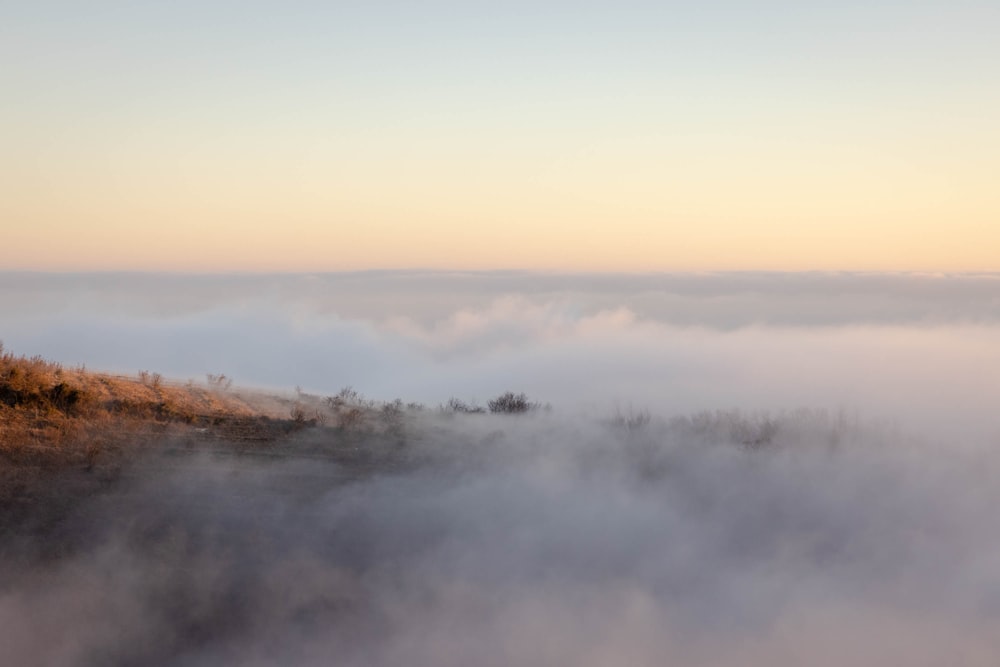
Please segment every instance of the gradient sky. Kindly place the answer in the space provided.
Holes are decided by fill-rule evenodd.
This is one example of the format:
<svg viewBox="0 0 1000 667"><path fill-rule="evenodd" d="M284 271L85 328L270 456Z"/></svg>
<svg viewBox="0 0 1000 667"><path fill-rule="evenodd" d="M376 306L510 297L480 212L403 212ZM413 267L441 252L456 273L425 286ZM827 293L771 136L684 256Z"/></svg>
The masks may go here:
<svg viewBox="0 0 1000 667"><path fill-rule="evenodd" d="M777 269L1000 270L1000 3L992 2L585 2L176 2L7 2L0 7L0 269L331 270L414 267L472 269L627 270Z"/></svg>

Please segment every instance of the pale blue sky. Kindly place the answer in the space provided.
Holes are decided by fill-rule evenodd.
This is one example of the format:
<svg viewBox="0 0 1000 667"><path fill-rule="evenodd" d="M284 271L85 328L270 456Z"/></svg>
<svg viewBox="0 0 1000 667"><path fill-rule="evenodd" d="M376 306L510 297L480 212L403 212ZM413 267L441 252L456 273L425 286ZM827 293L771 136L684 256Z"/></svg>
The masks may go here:
<svg viewBox="0 0 1000 667"><path fill-rule="evenodd" d="M821 88L872 100L914 96L934 107L946 101L925 99L930 85L947 85L956 93L978 92L995 101L1000 48L995 37L1000 26L1000 5L984 2L841 2L824 8L808 2L580 3L336 3L182 2L54 2L8 3L3 8L2 40L6 79L27 103L44 100L91 101L98 107L118 101L140 104L137 94L162 102L173 98L177 106L199 105L207 99L224 106L246 102L279 107L281 92L304 95L306 100L332 100L376 111L380 102L450 102L468 95L500 98L523 92L569 102L607 94L669 94L672 85L705 92L742 81L743 92L783 88L791 100Z"/></svg>
<svg viewBox="0 0 1000 667"><path fill-rule="evenodd" d="M54 241L46 256L0 253L0 264L9 268L185 268L206 268L212 257L230 269L449 267L438 248L462 229L483 230L469 245L467 268L771 268L995 269L982 240L996 241L1000 202L993 186L1000 159L1000 4L993 2L421 3L181 2L0 3L0 127L3 223L25 248ZM313 256L280 241L284 228L315 249L349 233L355 255ZM532 252L517 253L546 224L555 230ZM569 254L558 243L575 229L587 240ZM617 240L630 234L650 238L648 253ZM866 245L901 250L855 258L852 249ZM203 231L204 256L180 260ZM926 242L896 243L911 228ZM753 239L763 239L759 252L745 253ZM517 238L506 247L495 241L506 233ZM72 259L84 247L93 261ZM135 247L158 249L136 258ZM736 258L761 256L755 265Z"/></svg>

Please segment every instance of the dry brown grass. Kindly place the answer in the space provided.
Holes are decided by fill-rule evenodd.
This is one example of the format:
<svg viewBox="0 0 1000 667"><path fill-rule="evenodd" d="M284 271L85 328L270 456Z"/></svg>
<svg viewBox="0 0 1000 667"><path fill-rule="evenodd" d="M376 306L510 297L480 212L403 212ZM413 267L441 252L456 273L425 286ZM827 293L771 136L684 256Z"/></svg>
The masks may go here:
<svg viewBox="0 0 1000 667"><path fill-rule="evenodd" d="M356 437L388 434L398 438L403 431L404 411L401 400L379 407L348 388L336 397L323 398L298 391L295 398L231 390L229 378L218 382L219 376L211 376L208 386L165 381L159 374L142 371L131 377L70 368L36 357L23 357L4 352L0 344L0 477L18 470L74 467L88 470L118 465L139 449L155 447L167 440L237 445L241 448L271 445L307 428L333 443Z"/></svg>
<svg viewBox="0 0 1000 667"><path fill-rule="evenodd" d="M250 397L228 391L228 387L170 383L155 374L143 373L127 377L67 368L37 357L26 358L3 352L0 345L0 535L37 520L53 526L77 499L99 492L118 478L123 470L147 453L154 454L177 446L235 446L240 449L272 446L306 425L271 416L262 398L251 404Z"/></svg>
<svg viewBox="0 0 1000 667"><path fill-rule="evenodd" d="M406 416L400 400L381 407L349 391L335 401L297 391L295 397L235 390L226 382L211 381L206 385L170 382L153 373L141 372L132 377L65 368L54 362L5 354L0 345L0 545L29 536L48 556L62 554L64 534L71 535L74 508L92 498L114 492L139 474L151 474L183 455L247 458L258 463L305 457L335 462L346 476L358 478L406 465L416 465L421 459L400 454Z"/></svg>
<svg viewBox="0 0 1000 667"><path fill-rule="evenodd" d="M101 459L112 459L130 446L146 443L178 426L196 427L224 420L254 419L263 416L261 411L236 395L221 389L167 383L157 374L140 373L134 378L66 368L38 357L26 357L5 353L0 346L0 461L17 466L94 465Z"/></svg>

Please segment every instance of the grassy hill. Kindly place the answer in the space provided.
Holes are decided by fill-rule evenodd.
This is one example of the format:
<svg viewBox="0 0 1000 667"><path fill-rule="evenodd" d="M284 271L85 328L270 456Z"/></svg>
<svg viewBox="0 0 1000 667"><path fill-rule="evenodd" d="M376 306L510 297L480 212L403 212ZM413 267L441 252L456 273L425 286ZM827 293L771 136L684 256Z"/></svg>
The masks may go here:
<svg viewBox="0 0 1000 667"><path fill-rule="evenodd" d="M37 533L59 522L75 504L117 485L128 469L168 457L202 455L281 460L293 456L306 460L319 458L339 466L347 477L359 477L412 464L413 455L401 451L417 406L407 411L400 401L384 404L369 401L347 388L335 396L322 397L301 392L286 396L233 388L225 376L209 376L204 383L168 381L146 371L128 377L68 367L36 357L17 356L0 348L0 534L15 532Z"/></svg>
<svg viewBox="0 0 1000 667"><path fill-rule="evenodd" d="M158 375L141 372L131 377L67 368L37 357L28 358L7 353L0 346L0 457L8 463L42 465L96 464L120 454L124 448L148 445L166 435L203 434L211 427L241 425L247 432L252 424L259 424L258 439L280 435L281 428L270 434L266 427L273 418L281 422L277 411L283 407L281 401L228 390L222 382L200 386L192 382L182 385L165 381Z"/></svg>

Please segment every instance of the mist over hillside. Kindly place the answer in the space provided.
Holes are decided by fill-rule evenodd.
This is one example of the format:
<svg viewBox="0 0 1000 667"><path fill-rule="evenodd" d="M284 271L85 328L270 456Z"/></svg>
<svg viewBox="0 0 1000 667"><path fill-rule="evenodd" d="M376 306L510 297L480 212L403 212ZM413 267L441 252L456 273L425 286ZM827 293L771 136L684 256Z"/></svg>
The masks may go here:
<svg viewBox="0 0 1000 667"><path fill-rule="evenodd" d="M942 430L971 427L979 438L985 421L992 425L1000 364L1000 277L994 274L972 275L769 273L617 275L498 273L370 272L314 275L0 274L0 306L4 313L1 337L16 352L121 373L151 368L172 379L203 378L206 372L225 373L242 385L287 389L296 386L324 395L350 385L368 396L436 404L454 396L481 401L509 388L524 391L560 407L605 409L611 403L644 407L668 415L715 408L785 409L803 406L849 410Z"/></svg>
<svg viewBox="0 0 1000 667"><path fill-rule="evenodd" d="M205 666L212 665L582 665L994 665L1000 650L1000 527L995 520L1000 490L1000 283L994 275L770 274L583 276L512 274L369 273L308 276L220 276L0 274L1 338L11 352L129 373L148 368L166 377L163 386L142 385L152 429L138 423L110 454L64 464L8 451L14 411L43 423L62 409L48 384L37 404L23 403L24 389L0 408L5 473L28 475L42 485L10 492L0 549L0 644L16 664ZM482 406L508 388L552 406L510 414L465 412L437 404ZM156 407L194 378L189 415ZM118 419L114 399L101 398L98 411L64 419ZM263 403L239 385L278 388L281 395ZM235 387L204 387L206 372L236 377Z"/></svg>
<svg viewBox="0 0 1000 667"><path fill-rule="evenodd" d="M842 416L803 411L770 418L729 412L643 422L563 417L552 411L513 415L452 415L431 411L409 415L396 441L352 436L348 449L380 449L381 463L362 465L345 458L344 434L305 428L275 448L201 451L187 447L139 450L104 489L80 498L47 533L8 531L0 561L0 634L7 656L21 664L72 665L590 665L798 665L803 664L992 665L1000 647L994 628L1000 614L1000 531L994 518L1000 496L998 452L911 438L886 425L856 423ZM71 495L70 477L54 478Z"/></svg>

